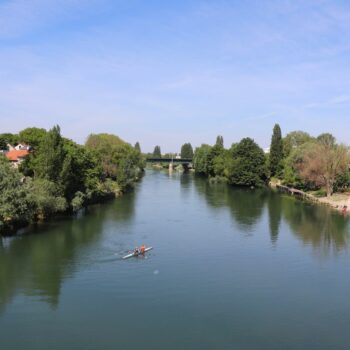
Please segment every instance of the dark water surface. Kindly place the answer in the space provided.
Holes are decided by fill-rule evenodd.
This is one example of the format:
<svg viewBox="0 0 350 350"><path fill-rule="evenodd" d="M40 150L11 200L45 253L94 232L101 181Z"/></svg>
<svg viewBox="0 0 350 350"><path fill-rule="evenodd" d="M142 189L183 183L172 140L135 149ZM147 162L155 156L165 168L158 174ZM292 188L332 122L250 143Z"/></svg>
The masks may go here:
<svg viewBox="0 0 350 350"><path fill-rule="evenodd" d="M113 202L91 208L89 213L78 218L49 223L37 229L32 234L0 240L0 350L125 349L257 349L261 350L286 349L350 349L350 280L349 223L348 219L324 207L307 204L264 190L235 189L222 185L209 185L206 180L185 175L149 171L136 190ZM155 248L144 258L120 259L129 249L143 242Z"/></svg>

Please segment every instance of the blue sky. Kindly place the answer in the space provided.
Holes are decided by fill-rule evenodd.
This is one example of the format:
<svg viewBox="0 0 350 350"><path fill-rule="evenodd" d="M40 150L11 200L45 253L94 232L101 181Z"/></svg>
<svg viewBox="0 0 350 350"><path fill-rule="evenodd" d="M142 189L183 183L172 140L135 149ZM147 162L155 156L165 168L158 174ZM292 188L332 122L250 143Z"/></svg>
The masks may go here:
<svg viewBox="0 0 350 350"><path fill-rule="evenodd" d="M195 146L205 143L214 143L218 134L223 135L226 147L246 136L254 138L263 148L269 145L273 125L278 121L284 134L293 130L302 129L314 135L330 130L340 141L350 144L350 1L294 0L169 1L137 0L16 0L0 1L0 132L16 132L28 126L50 127L59 123L64 135L82 143L90 132L113 132L131 143L139 141L144 151L151 151L155 144L160 144L163 151L177 151L183 142L190 142Z"/></svg>

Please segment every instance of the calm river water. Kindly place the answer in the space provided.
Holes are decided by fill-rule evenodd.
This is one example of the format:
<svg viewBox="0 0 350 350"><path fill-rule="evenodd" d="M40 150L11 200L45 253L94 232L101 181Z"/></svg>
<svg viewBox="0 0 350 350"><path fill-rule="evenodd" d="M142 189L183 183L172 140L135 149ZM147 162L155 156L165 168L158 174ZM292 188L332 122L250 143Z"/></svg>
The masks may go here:
<svg viewBox="0 0 350 350"><path fill-rule="evenodd" d="M5 350L51 350L164 349L177 350L236 349L279 350L283 349L334 350L350 348L350 285L349 220L323 207L311 205L269 191L231 188L225 185L210 185L206 180L185 174L170 174L148 170L146 175L134 191L110 203L90 208L88 213L78 218L52 222L34 230L31 234L2 239L0 246L0 349ZM129 249L142 243L155 248L144 258L120 259Z"/></svg>

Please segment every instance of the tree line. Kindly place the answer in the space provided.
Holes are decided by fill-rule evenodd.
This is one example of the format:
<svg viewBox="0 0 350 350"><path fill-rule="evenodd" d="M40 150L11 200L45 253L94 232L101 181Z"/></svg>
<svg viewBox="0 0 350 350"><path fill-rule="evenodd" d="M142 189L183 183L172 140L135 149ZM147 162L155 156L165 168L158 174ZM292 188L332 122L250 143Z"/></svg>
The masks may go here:
<svg viewBox="0 0 350 350"><path fill-rule="evenodd" d="M58 125L49 130L37 128L27 128L16 134L0 134L0 149L6 150L8 144L25 143L31 146L32 150L18 168L14 168L4 156L0 154L0 228L4 229L45 219L59 213L75 212L90 203L99 202L117 195L131 187L142 174L144 167L144 160L139 150L125 142L117 136L108 134L91 134L84 145L80 145L62 136Z"/></svg>
<svg viewBox="0 0 350 350"><path fill-rule="evenodd" d="M222 136L218 136L215 145L203 144L194 151L193 163L196 173L207 176L213 181L224 181L233 185L254 186L262 186L275 177L282 184L306 191L316 191L317 194L331 196L334 192L347 190L350 186L350 155L348 146L337 143L335 137L327 132L315 137L303 131L293 131L282 137L281 127L277 123L273 129L270 148L269 152L264 152L252 138L245 138L234 144L228 149L224 148Z"/></svg>

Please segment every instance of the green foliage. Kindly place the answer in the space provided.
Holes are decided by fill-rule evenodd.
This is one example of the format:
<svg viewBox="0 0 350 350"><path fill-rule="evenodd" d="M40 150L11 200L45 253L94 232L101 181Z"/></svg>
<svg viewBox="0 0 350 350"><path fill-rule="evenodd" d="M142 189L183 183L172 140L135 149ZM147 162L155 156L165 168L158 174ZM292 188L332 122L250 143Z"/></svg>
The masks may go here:
<svg viewBox="0 0 350 350"><path fill-rule="evenodd" d="M206 144L203 144L199 147L197 147L194 153L193 161L193 165L195 169L196 173L204 175L209 175L209 163L208 161L210 153L212 147Z"/></svg>
<svg viewBox="0 0 350 350"><path fill-rule="evenodd" d="M4 140L6 144L16 145L19 141L18 135L17 134L7 133L4 133L0 134L0 139Z"/></svg>
<svg viewBox="0 0 350 350"><path fill-rule="evenodd" d="M41 178L45 178L49 180L54 182L58 182L60 178L60 174L62 170L63 164L65 157L65 152L63 146L63 139L60 133L60 127L57 125L50 130L44 137L36 154L36 160L33 166L35 169L35 175Z"/></svg>
<svg viewBox="0 0 350 350"><path fill-rule="evenodd" d="M0 150L7 150L7 143L5 139L6 138L0 137Z"/></svg>
<svg viewBox="0 0 350 350"><path fill-rule="evenodd" d="M111 134L103 133L99 133L101 134L90 134L85 144L88 148L93 149L100 150L106 152L107 152L110 147L119 146L125 143L122 139L115 135Z"/></svg>
<svg viewBox="0 0 350 350"><path fill-rule="evenodd" d="M77 192L76 192L74 197L72 200L71 204L73 212L77 212L78 211L82 208L83 208L85 201L85 194L79 191Z"/></svg>
<svg viewBox="0 0 350 350"><path fill-rule="evenodd" d="M156 145L158 146L155 146L153 153L153 157L155 158L159 158L163 157L161 155L161 150L160 146Z"/></svg>
<svg viewBox="0 0 350 350"><path fill-rule="evenodd" d="M334 186L334 190L337 192L342 192L350 189L350 171L348 170L346 170L339 175L337 176L335 185Z"/></svg>
<svg viewBox="0 0 350 350"><path fill-rule="evenodd" d="M140 144L139 142L136 142L134 147L137 151L141 153L141 149Z"/></svg>
<svg viewBox="0 0 350 350"><path fill-rule="evenodd" d="M24 183L23 183L21 174L15 169L11 167L8 161L4 157L0 156L0 220L3 224L17 222L25 222L31 217L31 211L30 202L28 199L28 192Z"/></svg>
<svg viewBox="0 0 350 350"><path fill-rule="evenodd" d="M210 176L221 175L222 175L221 172L217 174L216 169L221 166L218 164L223 157L224 157L225 150L220 144L216 144L212 147L211 148L207 158L207 163L208 173Z"/></svg>
<svg viewBox="0 0 350 350"><path fill-rule="evenodd" d="M28 183L28 195L31 205L34 209L36 219L43 219L49 217L49 216L58 212L64 212L67 208L67 203L66 199L62 196L60 194L59 186L53 182L45 178L38 178Z"/></svg>
<svg viewBox="0 0 350 350"><path fill-rule="evenodd" d="M227 178L228 172L228 167L231 161L231 156L229 151L222 148L222 150L218 155L213 158L212 163L212 172L214 173L215 177L219 177L221 178L226 176Z"/></svg>
<svg viewBox="0 0 350 350"><path fill-rule="evenodd" d="M266 173L265 158L263 150L250 138L244 138L238 144L233 146L231 150L232 160L229 165L228 170L228 178L230 183L235 185L254 186L259 186L265 183L266 179Z"/></svg>
<svg viewBox="0 0 350 350"><path fill-rule="evenodd" d="M100 134L96 135L90 136L87 142L87 146L94 154L99 164L101 164L103 177L104 179L109 178L117 182L122 189L129 187L135 182L142 172L144 166L142 157L140 152L130 145L124 142L117 136L104 134ZM111 140L111 144L107 142Z"/></svg>
<svg viewBox="0 0 350 350"><path fill-rule="evenodd" d="M317 138L317 142L323 145L328 147L332 147L335 146L336 143L336 139L332 134L328 133L322 133L324 134L320 134Z"/></svg>
<svg viewBox="0 0 350 350"><path fill-rule="evenodd" d="M214 144L223 148L224 147L224 143L223 136L219 135L218 135L216 140L216 144Z"/></svg>
<svg viewBox="0 0 350 350"><path fill-rule="evenodd" d="M193 159L193 149L191 143L186 143L182 145L181 150L181 158Z"/></svg>
<svg viewBox="0 0 350 350"><path fill-rule="evenodd" d="M1 156L0 163L0 190L2 195L0 199L0 219L3 223L28 222L34 220L41 220L60 212L71 211L77 211L89 202L99 201L107 197L113 197L132 185L140 176L144 166L144 162L141 152L114 135L106 134L90 135L86 146L82 146L62 137L58 125L47 132L43 129L33 128L28 128L20 132L18 139L33 146L33 150L21 165L18 170L11 167L5 157ZM12 134L5 134L4 140L8 141Z"/></svg>
<svg viewBox="0 0 350 350"><path fill-rule="evenodd" d="M310 142L314 140L308 133L301 131L295 131L288 133L284 139L283 140L283 144L284 156L287 157L289 156L293 149L295 149L301 146L306 143Z"/></svg>
<svg viewBox="0 0 350 350"><path fill-rule="evenodd" d="M277 175L281 173L283 154L283 147L282 136L280 127L277 123L274 127L271 142L269 160L269 165L270 175L273 176Z"/></svg>
<svg viewBox="0 0 350 350"><path fill-rule="evenodd" d="M293 149L287 158L285 158L284 163L283 179L282 181L284 185L295 188L300 189L307 189L306 185L301 178L298 173L298 165L302 163L303 159L303 154L305 150L309 147L310 143L304 143L299 146L293 148Z"/></svg>
<svg viewBox="0 0 350 350"><path fill-rule="evenodd" d="M38 148L41 143L42 142L43 142L47 134L46 130L42 128L31 127L25 129L20 132L18 138L20 142L25 143L29 145L34 149Z"/></svg>

